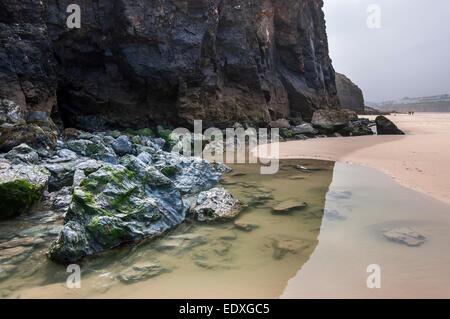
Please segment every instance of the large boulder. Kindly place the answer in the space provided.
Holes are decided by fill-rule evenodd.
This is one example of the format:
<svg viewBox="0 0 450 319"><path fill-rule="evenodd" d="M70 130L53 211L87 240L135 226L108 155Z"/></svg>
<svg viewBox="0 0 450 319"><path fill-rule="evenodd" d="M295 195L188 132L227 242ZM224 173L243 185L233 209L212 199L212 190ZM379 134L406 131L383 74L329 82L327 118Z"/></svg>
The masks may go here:
<svg viewBox="0 0 450 319"><path fill-rule="evenodd" d="M4 219L20 215L20 214L28 212L30 209L41 197L48 184L50 173L45 168L38 166L19 165L0 170L0 219Z"/></svg>
<svg viewBox="0 0 450 319"><path fill-rule="evenodd" d="M312 119L311 124L316 127L323 132L327 132L331 133L343 128L348 125L349 120L352 118L353 114L345 110L337 109L321 109L314 112Z"/></svg>
<svg viewBox="0 0 450 319"><path fill-rule="evenodd" d="M8 152L15 147L19 145L24 143L36 149L50 150L55 148L57 143L57 137L55 132L50 130L44 130L39 126L35 124L19 124L17 125L4 127L0 127L0 152Z"/></svg>
<svg viewBox="0 0 450 319"><path fill-rule="evenodd" d="M381 115L376 118L375 123L376 121L377 133L379 135L404 135L405 133L399 129L398 128L394 123L384 116L382 115Z"/></svg>
<svg viewBox="0 0 450 319"><path fill-rule="evenodd" d="M106 166L91 174L83 180L80 186L75 188L72 201L66 216L63 229L57 240L50 248L48 254L51 259L64 263L74 262L88 255L126 243L158 236L181 223L185 217L185 211L180 193L172 181L157 170L136 160L128 162L128 168L120 165L114 166Z"/></svg>

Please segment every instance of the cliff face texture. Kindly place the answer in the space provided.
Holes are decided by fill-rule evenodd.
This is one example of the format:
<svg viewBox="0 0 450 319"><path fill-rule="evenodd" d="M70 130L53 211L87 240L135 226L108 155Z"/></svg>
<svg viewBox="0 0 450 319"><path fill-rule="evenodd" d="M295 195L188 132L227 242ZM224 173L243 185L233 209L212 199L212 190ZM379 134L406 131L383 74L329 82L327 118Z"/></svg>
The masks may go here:
<svg viewBox="0 0 450 319"><path fill-rule="evenodd" d="M322 1L312 0L263 0L243 1L221 0L22 0L2 0L0 4L0 98L10 99L26 109L42 110L62 119L65 125L88 129L107 127L144 127L156 124L189 125L195 119L204 119L206 125L224 126L237 121L265 125L271 120L284 117L301 117L308 122L316 109L340 107L336 94L335 75L329 56ZM81 29L68 29L66 8L71 2L81 6Z"/></svg>
<svg viewBox="0 0 450 319"><path fill-rule="evenodd" d="M336 86L339 100L342 108L353 110L359 114L364 114L365 110L365 106L363 94L362 90L348 78L344 75L336 72Z"/></svg>

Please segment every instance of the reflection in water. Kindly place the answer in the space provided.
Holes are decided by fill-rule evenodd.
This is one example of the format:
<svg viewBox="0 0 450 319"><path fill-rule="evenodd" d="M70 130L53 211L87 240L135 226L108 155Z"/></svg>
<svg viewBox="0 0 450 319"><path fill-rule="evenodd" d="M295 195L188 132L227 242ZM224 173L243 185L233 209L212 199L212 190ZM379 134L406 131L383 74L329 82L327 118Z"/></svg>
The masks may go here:
<svg viewBox="0 0 450 319"><path fill-rule="evenodd" d="M51 241L58 232L62 221L49 212L38 212L0 225L0 296L9 298L22 297L57 297L181 298L278 298L282 293L287 283L310 257L316 247L323 216L326 194L332 178L334 162L297 160L299 161L282 161L279 173L275 175L260 175L260 165L235 165L233 172L224 178L223 185L248 206L236 221L227 223L204 224L188 221L162 238L154 241L107 251L87 259L81 263L82 275L82 289L66 289L65 282L67 277L66 268L48 261L44 254ZM294 208L300 202L307 202L307 207ZM293 207L292 211L282 212L283 207ZM275 215L272 210L276 205L279 209ZM33 222L33 216L39 217L38 222Z"/></svg>
<svg viewBox="0 0 450 319"><path fill-rule="evenodd" d="M326 198L326 210L319 238L319 244L309 260L289 282L282 296L286 298L450 298L450 254L448 250L450 243L450 206L397 184L392 178L379 172L374 169L346 164L336 163L332 184ZM381 266L381 289L368 289L366 282L368 276L367 267L373 263ZM400 230L399 242L390 241L383 235L393 230ZM413 230L427 239L425 241L405 235L405 230ZM420 245L412 247L407 245Z"/></svg>

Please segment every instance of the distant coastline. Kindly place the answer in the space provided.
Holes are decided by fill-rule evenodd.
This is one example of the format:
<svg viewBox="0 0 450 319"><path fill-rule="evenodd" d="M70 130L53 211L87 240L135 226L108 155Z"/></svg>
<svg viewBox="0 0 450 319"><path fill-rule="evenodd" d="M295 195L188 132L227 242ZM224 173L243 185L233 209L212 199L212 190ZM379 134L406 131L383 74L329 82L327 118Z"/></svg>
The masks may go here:
<svg viewBox="0 0 450 319"><path fill-rule="evenodd" d="M366 102L367 106L386 112L398 112L403 113L412 111L417 112L450 112L450 94L443 94L441 95L412 98L406 97L400 100L392 101L387 101L379 103L371 102Z"/></svg>

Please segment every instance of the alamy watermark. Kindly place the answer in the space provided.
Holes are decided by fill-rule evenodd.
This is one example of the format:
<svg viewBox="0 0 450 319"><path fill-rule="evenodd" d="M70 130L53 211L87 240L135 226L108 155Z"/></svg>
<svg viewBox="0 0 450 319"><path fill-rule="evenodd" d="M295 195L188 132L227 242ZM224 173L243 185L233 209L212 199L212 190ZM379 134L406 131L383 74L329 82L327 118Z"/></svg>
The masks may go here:
<svg viewBox="0 0 450 319"><path fill-rule="evenodd" d="M368 28L371 29L380 29L381 27L381 7L377 4L370 4L367 8L366 12L370 15L367 17L366 23Z"/></svg>
<svg viewBox="0 0 450 319"><path fill-rule="evenodd" d="M75 264L72 264L67 267L66 271L67 273L71 273L67 278L66 282L66 286L70 289L80 289L81 287L81 269L79 265Z"/></svg>
<svg viewBox="0 0 450 319"><path fill-rule="evenodd" d="M71 4L67 6L66 12L71 14L67 17L66 24L69 29L80 28L81 28L81 9L79 5L75 4Z"/></svg>
<svg viewBox="0 0 450 319"><path fill-rule="evenodd" d="M381 288L381 269L380 265L376 264L371 264L366 269L368 273L372 273L367 277L366 283L368 288L371 289L377 289Z"/></svg>
<svg viewBox="0 0 450 319"><path fill-rule="evenodd" d="M257 128L250 128L244 129L243 127L229 128L223 131L217 128L211 127L203 131L203 125L201 120L194 120L194 133L186 128L178 128L173 131L170 136L175 145L172 147L172 151L187 156L191 156L200 157L212 163L223 163L227 164L240 163L246 163L255 164L259 161L262 165L260 170L261 174L267 175L277 173L279 169L279 129Z"/></svg>

